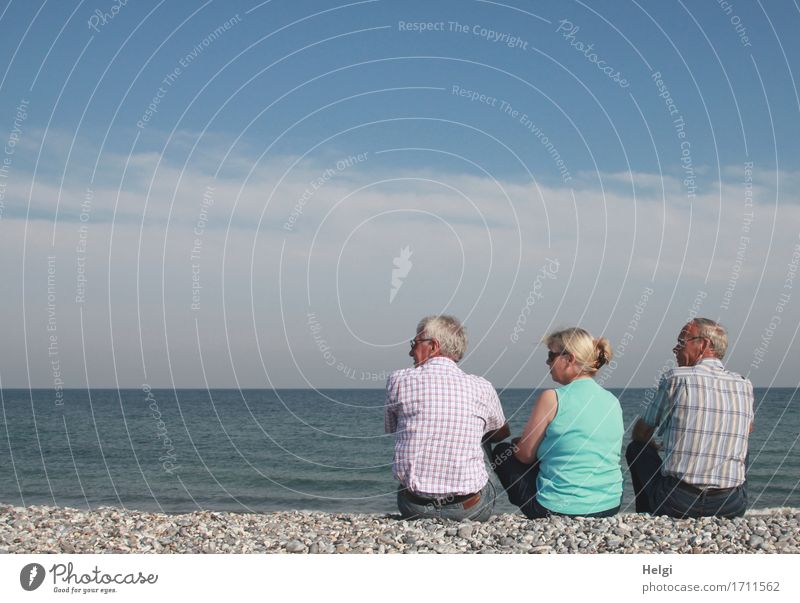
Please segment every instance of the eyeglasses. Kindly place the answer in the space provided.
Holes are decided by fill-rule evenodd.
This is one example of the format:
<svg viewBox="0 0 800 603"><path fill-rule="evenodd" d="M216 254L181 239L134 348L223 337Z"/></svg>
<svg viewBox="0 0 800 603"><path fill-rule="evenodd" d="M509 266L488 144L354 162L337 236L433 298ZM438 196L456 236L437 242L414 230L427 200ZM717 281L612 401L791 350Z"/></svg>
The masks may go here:
<svg viewBox="0 0 800 603"><path fill-rule="evenodd" d="M413 351L419 343L427 341L432 341L433 339L432 338L416 339L417 338L410 340L410 346Z"/></svg>
<svg viewBox="0 0 800 603"><path fill-rule="evenodd" d="M707 339L707 337L698 336L694 336L688 338L684 340L679 339L677 340L677 344L675 347L680 349L685 348L685 347L689 341L691 341L699 339Z"/></svg>
<svg viewBox="0 0 800 603"><path fill-rule="evenodd" d="M556 358L563 355L567 355L570 353L566 351L555 352L551 351L548 351L547 363L550 364L554 362Z"/></svg>

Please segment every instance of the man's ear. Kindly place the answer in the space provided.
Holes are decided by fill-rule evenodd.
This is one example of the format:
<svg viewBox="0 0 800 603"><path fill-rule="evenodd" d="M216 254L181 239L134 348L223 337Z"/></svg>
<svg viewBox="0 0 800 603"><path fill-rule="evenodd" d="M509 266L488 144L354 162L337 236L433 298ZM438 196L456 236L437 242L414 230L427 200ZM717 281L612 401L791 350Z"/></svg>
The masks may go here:
<svg viewBox="0 0 800 603"><path fill-rule="evenodd" d="M441 351L440 345L438 341L439 340L433 339L431 341L432 355L431 353L432 356L436 356L440 355Z"/></svg>

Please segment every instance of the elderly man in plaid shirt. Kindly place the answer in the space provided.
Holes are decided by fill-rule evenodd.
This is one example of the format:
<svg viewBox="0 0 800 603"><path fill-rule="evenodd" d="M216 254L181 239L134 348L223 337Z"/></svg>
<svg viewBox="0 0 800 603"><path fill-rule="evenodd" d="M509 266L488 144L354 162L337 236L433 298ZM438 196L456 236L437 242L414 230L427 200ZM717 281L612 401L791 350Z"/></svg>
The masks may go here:
<svg viewBox="0 0 800 603"><path fill-rule="evenodd" d="M751 382L742 376L725 370L721 361L727 349L727 336L723 327L710 319L696 318L684 326L673 350L679 367L670 370L663 376L656 396L645 412L636 422L626 454L636 496L636 511L676 517L697 517L708 516L735 517L743 515L747 503L745 479L749 435L753 424L753 388ZM651 439L657 427L664 443L659 446ZM663 462L658 452L663 447Z"/></svg>
<svg viewBox="0 0 800 603"><path fill-rule="evenodd" d="M500 441L510 434L497 393L487 380L464 372L456 364L465 354L467 343L465 329L455 317L441 315L425 317L418 325L416 337L411 342L410 356L414 359L414 367L393 372L388 379L386 390L385 423L386 432L396 434L393 474L400 483L397 498L399 510L404 518L439 517L457 520L466 519L485 521L491 515L495 501L495 493L486 469L482 443Z"/></svg>

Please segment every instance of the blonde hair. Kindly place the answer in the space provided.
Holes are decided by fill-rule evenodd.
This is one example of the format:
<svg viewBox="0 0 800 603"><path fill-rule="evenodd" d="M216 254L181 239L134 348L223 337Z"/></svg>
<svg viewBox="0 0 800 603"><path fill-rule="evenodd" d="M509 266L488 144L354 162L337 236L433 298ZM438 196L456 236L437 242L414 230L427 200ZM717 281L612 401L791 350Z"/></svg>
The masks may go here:
<svg viewBox="0 0 800 603"><path fill-rule="evenodd" d="M440 353L458 363L467 351L467 339L466 330L457 318L447 315L435 315L422 318L417 327L417 332L425 335L425 337L434 339L440 344Z"/></svg>
<svg viewBox="0 0 800 603"><path fill-rule="evenodd" d="M593 375L603 366L609 363L612 357L612 350L608 339L602 337L598 339L593 338L585 329L573 327L551 333L544 337L543 341L547 346L556 345L566 352L572 355L582 368L582 372Z"/></svg>

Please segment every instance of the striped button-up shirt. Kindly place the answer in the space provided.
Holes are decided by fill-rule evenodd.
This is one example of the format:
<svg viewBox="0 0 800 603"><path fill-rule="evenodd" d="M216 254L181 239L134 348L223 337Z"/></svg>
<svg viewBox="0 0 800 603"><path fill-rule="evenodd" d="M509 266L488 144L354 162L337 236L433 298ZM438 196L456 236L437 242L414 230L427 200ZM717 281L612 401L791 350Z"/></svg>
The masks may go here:
<svg viewBox="0 0 800 603"><path fill-rule="evenodd" d="M745 480L745 466L750 428L754 418L752 382L740 375L725 370L721 361L715 358L705 358L693 366L670 369L662 378L657 395L643 416L643 421L652 427L659 427L657 434L663 438L663 455L662 474L672 476L699 487L726 488L740 486Z"/></svg>
<svg viewBox="0 0 800 603"><path fill-rule="evenodd" d="M394 476L408 489L419 495L432 498L450 495L465 495L480 491L488 481L481 441L485 432L499 429L506 422L497 393L486 379L463 372L450 358L434 357L418 367L395 371L389 377L386 390L385 423L386 433L396 433L395 453L393 467Z"/></svg>

